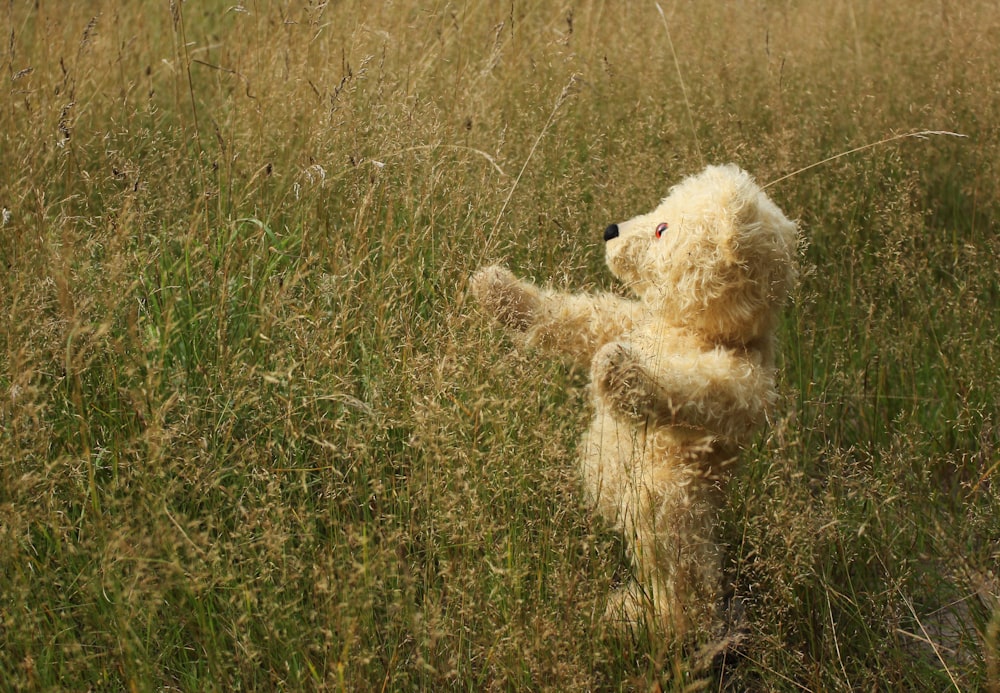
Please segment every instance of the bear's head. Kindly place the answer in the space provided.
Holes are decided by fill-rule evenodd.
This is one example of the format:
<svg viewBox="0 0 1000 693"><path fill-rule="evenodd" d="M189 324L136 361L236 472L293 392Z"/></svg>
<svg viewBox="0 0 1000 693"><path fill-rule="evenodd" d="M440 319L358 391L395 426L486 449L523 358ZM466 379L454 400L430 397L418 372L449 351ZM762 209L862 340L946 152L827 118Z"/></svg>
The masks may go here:
<svg viewBox="0 0 1000 693"><path fill-rule="evenodd" d="M777 318L777 313L797 278L796 258L798 239L796 224L790 222L747 173L734 165L712 166L676 185L654 211L605 229L606 261L613 274L635 292L652 312L674 326L690 328L711 341L729 345L745 345L770 335Z"/></svg>

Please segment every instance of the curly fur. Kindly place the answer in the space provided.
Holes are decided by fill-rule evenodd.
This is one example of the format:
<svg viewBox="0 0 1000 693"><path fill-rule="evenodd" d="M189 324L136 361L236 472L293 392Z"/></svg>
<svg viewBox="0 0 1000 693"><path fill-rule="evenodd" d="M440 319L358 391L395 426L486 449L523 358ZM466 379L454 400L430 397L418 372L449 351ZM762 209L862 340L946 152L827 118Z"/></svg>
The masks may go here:
<svg viewBox="0 0 1000 693"><path fill-rule="evenodd" d="M524 345L559 354L590 367L594 417L580 449L583 484L597 511L623 532L635 565L635 580L610 599L606 616L630 624L653 616L676 637L709 631L715 623L721 583L721 550L713 536L723 487L740 449L763 422L776 397L773 335L779 311L796 279L797 229L768 198L745 171L732 165L714 166L678 184L654 211L609 228L606 244L607 267L637 296L631 300L608 293L592 295L564 293L538 287L497 266L483 268L472 277L471 289L487 312L518 335Z"/></svg>

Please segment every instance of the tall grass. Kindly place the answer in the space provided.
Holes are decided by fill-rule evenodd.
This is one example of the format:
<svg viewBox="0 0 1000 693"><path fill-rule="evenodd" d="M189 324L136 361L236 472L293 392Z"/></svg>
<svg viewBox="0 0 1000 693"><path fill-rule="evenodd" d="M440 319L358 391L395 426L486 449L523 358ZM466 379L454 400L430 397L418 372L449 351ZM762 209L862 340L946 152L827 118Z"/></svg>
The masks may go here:
<svg viewBox="0 0 1000 693"><path fill-rule="evenodd" d="M0 10L0 207L0 680L8 689L424 689L999 690L1000 471L997 225L1000 192L997 73L1000 12L991 2L661 3L671 42L655 3L190 3L124 4L97 0L86 3L6 3ZM590 516L577 490L573 446L588 417L584 374L516 352L465 303L465 278L482 262L502 260L524 275L583 290L614 286L603 266L600 229L653 207L672 182L710 162L736 161L765 182L863 143L922 128L959 131L968 139L902 140L779 181L769 192L804 228L806 274L782 330L784 400L780 415L746 456L732 491L723 529L741 644L716 656L671 650L647 634L617 635L601 622L602 598L629 568L621 543Z"/></svg>

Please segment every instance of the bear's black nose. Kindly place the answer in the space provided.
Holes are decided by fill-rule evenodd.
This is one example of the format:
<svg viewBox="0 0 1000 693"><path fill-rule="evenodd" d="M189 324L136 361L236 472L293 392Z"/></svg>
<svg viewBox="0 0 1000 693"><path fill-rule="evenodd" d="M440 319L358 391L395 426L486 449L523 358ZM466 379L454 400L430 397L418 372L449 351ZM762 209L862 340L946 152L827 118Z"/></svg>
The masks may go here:
<svg viewBox="0 0 1000 693"><path fill-rule="evenodd" d="M619 229L617 224L610 224L605 230L603 236L605 243L619 236Z"/></svg>

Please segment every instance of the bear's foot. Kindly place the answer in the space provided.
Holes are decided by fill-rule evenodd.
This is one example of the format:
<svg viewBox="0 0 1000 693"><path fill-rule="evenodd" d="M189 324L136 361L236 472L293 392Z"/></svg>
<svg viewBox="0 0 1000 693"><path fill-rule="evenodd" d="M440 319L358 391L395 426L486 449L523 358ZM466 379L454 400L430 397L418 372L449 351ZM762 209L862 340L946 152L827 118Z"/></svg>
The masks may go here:
<svg viewBox="0 0 1000 693"><path fill-rule="evenodd" d="M605 620L624 629L630 630L645 624L649 624L656 620L657 615L652 597L635 581L617 590L609 597L604 616Z"/></svg>
<svg viewBox="0 0 1000 693"><path fill-rule="evenodd" d="M605 620L622 630L633 631L644 628L664 634L670 639L680 641L692 637L701 638L717 636L721 625L713 605L680 603L665 594L656 594L633 581L611 594L604 615Z"/></svg>

